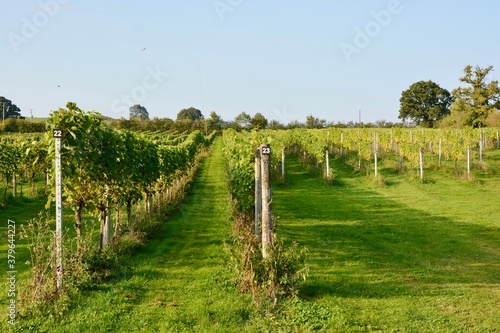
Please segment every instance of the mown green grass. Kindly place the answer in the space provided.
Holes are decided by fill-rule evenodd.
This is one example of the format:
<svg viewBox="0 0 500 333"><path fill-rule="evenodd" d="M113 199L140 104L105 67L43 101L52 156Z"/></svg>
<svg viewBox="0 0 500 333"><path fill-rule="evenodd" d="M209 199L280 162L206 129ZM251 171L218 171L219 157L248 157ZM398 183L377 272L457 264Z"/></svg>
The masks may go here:
<svg viewBox="0 0 500 333"><path fill-rule="evenodd" d="M278 216L278 234L289 242L295 241L309 249L310 276L301 289L299 298L284 302L273 311L256 308L249 295L243 295L236 291L223 247L230 232L230 207L225 186L221 142L217 139L212 155L204 161L191 193L175 214L163 224L161 230L151 242L127 259L130 270L83 293L62 318L24 318L16 324L17 332L305 332L316 330L330 332L496 332L500 326L500 211L497 204L500 187L499 151L489 151L486 159L490 166L488 174L475 173L473 182L428 167L425 183L410 175L401 175L392 169L393 164L381 160L380 167L387 186L374 185L364 173L356 172L339 161L330 161L336 177L333 186L325 186L324 181L307 173L293 157L286 158L286 182L273 185L273 213ZM38 204L10 207L0 213L2 219L15 216L22 222ZM0 257L4 262L5 248L2 242Z"/></svg>
<svg viewBox="0 0 500 333"><path fill-rule="evenodd" d="M302 289L302 296L329 310L328 327L334 331L470 332L496 331L500 325L500 247L498 197L500 181L486 174L484 183L471 182L439 172L430 172L429 176L432 180L424 183L383 168L381 172L389 186L371 185L366 176L354 173L350 167L334 161L333 166L338 182L332 186L324 186L322 181L309 175L292 157L287 162L287 184L274 190L274 211L279 217L279 231L288 238L308 247L310 251L309 261L311 276Z"/></svg>

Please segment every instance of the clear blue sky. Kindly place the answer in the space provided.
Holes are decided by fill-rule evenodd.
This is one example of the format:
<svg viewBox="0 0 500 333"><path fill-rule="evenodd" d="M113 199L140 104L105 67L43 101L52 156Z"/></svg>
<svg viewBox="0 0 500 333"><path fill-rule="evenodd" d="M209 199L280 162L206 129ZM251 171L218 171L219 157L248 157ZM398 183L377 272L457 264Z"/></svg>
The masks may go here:
<svg viewBox="0 0 500 333"><path fill-rule="evenodd" d="M432 80L450 91L462 84L458 80L466 65L495 66L490 79L500 78L500 2L481 0L400 0L318 1L278 0L147 0L143 1L121 0L0 0L0 96L4 96L20 107L24 116L43 117L72 100L85 110L94 110L111 117L128 117L129 104L140 104L146 107L151 117L174 118L181 109L193 106L200 109L206 117L213 110L229 121L243 111L253 116L257 111L284 124L294 120L304 121L308 114L331 121L357 121L359 109L363 121L387 120L397 121L401 92L419 80Z"/></svg>

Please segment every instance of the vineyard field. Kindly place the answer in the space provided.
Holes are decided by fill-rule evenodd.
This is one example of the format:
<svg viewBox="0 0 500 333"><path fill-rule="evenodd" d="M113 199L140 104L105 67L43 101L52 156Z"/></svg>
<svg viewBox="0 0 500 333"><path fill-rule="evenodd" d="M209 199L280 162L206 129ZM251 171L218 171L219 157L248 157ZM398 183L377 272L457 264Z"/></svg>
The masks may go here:
<svg viewBox="0 0 500 333"><path fill-rule="evenodd" d="M139 331L145 327L157 332L249 332L272 331L308 332L493 332L500 327L500 232L500 211L497 204L500 191L500 157L496 128L485 132L385 130L298 129L289 131L240 132L225 130L220 138L216 138L209 157L203 159L189 196L170 217L164 218L152 241L125 257L130 270L83 291L61 318L22 318L16 332ZM277 233L287 245L296 242L308 250L307 264L310 273L296 297L280 301L275 309L265 309L255 305L249 295L239 293L228 266L228 254L223 251L231 230L231 203L240 213L253 214L255 148L269 142L271 149L273 208ZM167 145L163 133L148 133L146 141L139 136L130 139L145 145L147 141L165 151L178 153L177 148L190 140L186 134L169 133ZM33 213L45 202L33 200L24 204L2 207L0 213L2 219L25 218L31 209ZM29 259L24 241L19 240L19 258ZM143 187L155 193L161 193L161 182ZM165 175L165 184L174 183L173 175L184 174L184 170ZM7 246L0 245L0 260L6 261ZM418 157L421 150L424 158L421 178ZM466 156L469 146L471 157L468 175ZM19 275L20 280L27 278L27 266ZM43 180L42 172L36 176L38 187ZM7 229L2 223L0 231L7 235ZM166 154L159 154L163 161L169 161ZM197 136L201 145L205 145L203 136ZM0 288L8 288L3 280ZM8 300L2 295L2 304Z"/></svg>

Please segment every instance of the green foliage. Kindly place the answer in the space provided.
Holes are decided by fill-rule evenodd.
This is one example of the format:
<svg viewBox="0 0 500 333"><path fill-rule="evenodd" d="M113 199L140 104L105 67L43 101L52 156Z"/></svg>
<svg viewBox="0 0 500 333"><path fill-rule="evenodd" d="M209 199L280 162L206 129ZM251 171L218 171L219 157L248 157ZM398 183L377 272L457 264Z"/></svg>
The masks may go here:
<svg viewBox="0 0 500 333"><path fill-rule="evenodd" d="M301 248L295 243L285 248L283 241L275 236L273 248L269 249L268 256L264 259L260 248L261 244L256 239L251 220L246 216L238 215L234 220L232 240L225 246L230 258L231 268L235 272L238 289L243 292L248 292L252 294L255 302L260 303L267 303L269 299L272 304L276 305L278 301L297 295L300 285L306 280L309 270L305 263L307 255L307 249Z"/></svg>
<svg viewBox="0 0 500 333"><path fill-rule="evenodd" d="M63 249L64 259L64 278L65 282L63 290L58 290L56 286L55 270L56 264L55 236L51 228L49 216L40 213L38 217L31 220L21 231L21 239L26 239L30 254L31 279L19 288L21 304L20 313L21 317L26 316L42 316L59 317L68 310L71 303L71 298L78 294L81 289L90 283L92 277L86 262L81 257L87 250L86 245L76 251L71 239L64 239Z"/></svg>
<svg viewBox="0 0 500 333"><path fill-rule="evenodd" d="M100 251L95 247L84 249L81 262L77 264L83 267L81 274L75 274L74 270L72 274L68 274L70 278L74 280L81 277L83 274L87 279L79 283L80 288L96 284L103 281L108 280L127 273L131 271L126 261L126 257L120 255L119 251L112 247L107 247ZM81 247L79 251L82 251Z"/></svg>
<svg viewBox="0 0 500 333"><path fill-rule="evenodd" d="M2 96L0 96L0 113L3 117L0 119L6 118L4 119L11 118L17 118L21 117L21 112L19 108L9 100L6 98Z"/></svg>
<svg viewBox="0 0 500 333"><path fill-rule="evenodd" d="M250 115L244 112L241 112L240 114L235 117L234 122L236 129L240 129L242 128L249 129L251 126L252 119Z"/></svg>
<svg viewBox="0 0 500 333"><path fill-rule="evenodd" d="M309 269L305 264L308 252L306 248L300 249L296 242L287 247L284 246L283 240L275 236L273 247L269 252L267 257L261 261L263 266L259 267L257 264L256 273L256 279L261 288L265 290L267 296L277 302L278 300L297 295L299 288L303 282L305 282L309 273Z"/></svg>
<svg viewBox="0 0 500 333"><path fill-rule="evenodd" d="M475 128L486 126L486 120L490 114L500 108L500 88L496 80L488 82L487 77L493 69L493 66L482 68L478 66L474 68L469 65L464 68L464 76L460 78L460 81L470 85L470 87L462 88L462 87L455 89L452 93L455 100L451 108L452 114L452 119L460 126L469 126Z"/></svg>
<svg viewBox="0 0 500 333"><path fill-rule="evenodd" d="M452 97L448 91L437 84L429 80L430 81L420 81L413 84L406 90L402 94L400 101L401 106L400 107L399 118L403 120L410 119L414 121L418 125L424 127L435 127L438 121L450 113L449 107L452 101Z"/></svg>
<svg viewBox="0 0 500 333"><path fill-rule="evenodd" d="M189 120L193 121L200 120L204 118L203 115L200 110L193 107L189 107L191 108L182 109L177 115L177 121L184 120Z"/></svg>
<svg viewBox="0 0 500 333"><path fill-rule="evenodd" d="M137 104L130 106L129 113L129 119L131 120L135 120L144 121L149 119L149 114L146 108L145 107L138 104Z"/></svg>
<svg viewBox="0 0 500 333"><path fill-rule="evenodd" d="M282 313L284 318L283 322L284 322L293 327L295 331L299 330L310 331L321 331L329 328L329 321L332 314L328 309L320 305L302 299L298 297L293 297L285 302L283 308Z"/></svg>
<svg viewBox="0 0 500 333"><path fill-rule="evenodd" d="M266 128L268 124L268 120L260 113L256 113L252 119L251 120L251 124L254 129L264 129Z"/></svg>
<svg viewBox="0 0 500 333"><path fill-rule="evenodd" d="M156 192L164 193L175 179L183 175L192 165L199 150L207 147L215 137L214 133L206 138L197 130L181 137L184 140L169 141L169 137L164 135L158 136L152 141L146 133L140 135L127 131L117 131L102 123L102 117L97 113L84 111L78 108L75 103L68 103L66 108L53 112L48 124L47 142L51 161L54 155L54 140L51 135L52 129L60 128L63 134L61 154L64 174L63 187L67 203L75 213L75 225L77 232L77 237L81 237L80 222L82 211L86 209L98 213L101 217L101 234L105 225L106 208L112 203L122 206L131 204L141 199L148 201ZM100 237L99 248L102 248L104 240ZM50 196L48 204L52 201Z"/></svg>
<svg viewBox="0 0 500 333"><path fill-rule="evenodd" d="M224 122L221 116L220 116L214 111L213 110L210 114L210 118L207 121L207 126L208 130L212 131L217 130L215 131L220 131L223 127Z"/></svg>
<svg viewBox="0 0 500 333"><path fill-rule="evenodd" d="M326 123L326 120L324 119L320 119L315 117L311 114L309 115L308 115L306 119L306 123L305 123L307 128L321 128L325 127Z"/></svg>
<svg viewBox="0 0 500 333"><path fill-rule="evenodd" d="M249 215L251 215L254 207L254 155L255 153L249 141L249 136L238 134L234 129L226 129L223 134L224 147L223 152L225 157L228 176L228 183L229 191L232 197L233 203L237 212Z"/></svg>
<svg viewBox="0 0 500 333"><path fill-rule="evenodd" d="M7 133L36 133L45 132L46 127L44 122L33 122L30 120L14 118L7 118L0 128L0 131Z"/></svg>

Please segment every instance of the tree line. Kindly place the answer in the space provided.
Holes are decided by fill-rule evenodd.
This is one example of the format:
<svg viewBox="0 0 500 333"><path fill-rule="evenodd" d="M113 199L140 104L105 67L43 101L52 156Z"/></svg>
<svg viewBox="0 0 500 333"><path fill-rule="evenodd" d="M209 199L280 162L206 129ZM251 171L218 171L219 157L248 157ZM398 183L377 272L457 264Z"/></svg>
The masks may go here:
<svg viewBox="0 0 500 333"><path fill-rule="evenodd" d="M304 122L295 120L285 124L273 119L269 120L261 113L257 113L253 116L245 112L241 112L232 120L225 120L213 110L209 117L205 118L201 111L193 107L187 108L179 111L175 120L168 118L161 118L155 117L151 120L146 108L140 105L135 105L130 108L130 114L129 119L122 118L117 120L110 120L111 124L117 128L122 129L145 131L155 131L174 130L180 132L198 130L207 132L218 131L225 129L231 128L237 131L258 129L283 129L306 128L358 128L362 127L367 128L384 128L403 127L408 125L402 122L393 122L385 120L380 120L373 122L356 122L352 121L346 122L334 122L308 115Z"/></svg>
<svg viewBox="0 0 500 333"><path fill-rule="evenodd" d="M285 124L273 119L269 120L260 112L252 116L245 112L241 112L232 121L225 120L213 110L207 119L198 108L191 107L180 110L175 120L168 118L150 118L146 107L138 104L131 106L129 110L129 119L107 119L112 126L120 129L157 131L174 130L181 132L199 130L206 133L227 128L232 128L238 131L246 129L266 129L321 128L359 128L424 127L429 128L470 127L475 128L500 126L500 88L497 80L487 80L494 68L467 65L463 71L464 75L458 81L469 85L465 87L458 87L450 92L431 80L415 82L401 94L399 116L400 122L394 122L383 120L365 123L352 121L346 122L335 122L315 117L311 114L307 116L304 122L295 120ZM45 132L45 125L26 121L21 115L19 108L9 100L0 96L0 112L3 117L0 132Z"/></svg>

